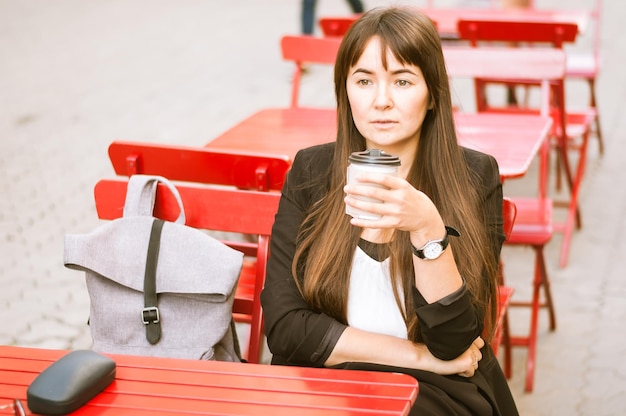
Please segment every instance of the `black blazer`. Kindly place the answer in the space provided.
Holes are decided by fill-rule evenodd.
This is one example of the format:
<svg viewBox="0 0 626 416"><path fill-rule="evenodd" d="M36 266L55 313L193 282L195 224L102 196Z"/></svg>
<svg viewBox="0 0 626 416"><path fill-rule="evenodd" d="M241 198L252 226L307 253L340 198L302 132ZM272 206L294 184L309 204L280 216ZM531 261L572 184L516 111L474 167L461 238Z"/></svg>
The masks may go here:
<svg viewBox="0 0 626 416"><path fill-rule="evenodd" d="M334 142L299 151L287 177L273 228L266 282L261 297L265 320L265 331L272 356L272 364L322 367L346 326L327 315L311 310L299 293L291 272L291 264L295 251L295 241L299 227L310 207L328 192L330 168L334 150ZM483 350L483 358L474 377L442 376L430 372L363 363L346 363L337 367L402 372L413 375L420 383L419 392L414 409L422 414L445 414L516 415L517 411L506 380L490 347L486 346ZM414 305L420 321L421 339L437 357L450 360L461 354L482 331L483 316L474 309L465 288L447 298L429 305L414 287ZM463 149L467 164L480 183L476 184L482 196L483 207L493 238L494 255L498 258L504 237L502 229L502 190L497 163L493 157L468 149Z"/></svg>

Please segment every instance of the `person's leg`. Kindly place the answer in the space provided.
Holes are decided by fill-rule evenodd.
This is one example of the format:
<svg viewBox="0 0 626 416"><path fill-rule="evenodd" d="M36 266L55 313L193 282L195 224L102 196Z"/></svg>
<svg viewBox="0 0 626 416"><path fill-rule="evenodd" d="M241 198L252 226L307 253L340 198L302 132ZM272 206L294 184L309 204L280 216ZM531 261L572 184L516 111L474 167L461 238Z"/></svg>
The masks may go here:
<svg viewBox="0 0 626 416"><path fill-rule="evenodd" d="M309 35L313 34L314 30L315 12L316 0L302 0L302 12L301 17L302 29L302 33Z"/></svg>
<svg viewBox="0 0 626 416"><path fill-rule="evenodd" d="M364 7L361 1L362 0L347 0L354 14L355 13L363 13L364 9Z"/></svg>
<svg viewBox="0 0 626 416"><path fill-rule="evenodd" d="M533 6L533 0L501 0L500 2L503 8L529 8Z"/></svg>

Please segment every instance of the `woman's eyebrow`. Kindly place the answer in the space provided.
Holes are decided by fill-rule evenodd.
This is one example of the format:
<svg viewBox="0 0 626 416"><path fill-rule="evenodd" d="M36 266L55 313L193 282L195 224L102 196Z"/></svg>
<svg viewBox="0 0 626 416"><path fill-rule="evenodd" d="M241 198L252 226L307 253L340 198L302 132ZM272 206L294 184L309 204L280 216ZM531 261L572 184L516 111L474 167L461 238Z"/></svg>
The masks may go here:
<svg viewBox="0 0 626 416"><path fill-rule="evenodd" d="M355 69L352 73L352 75L359 73L369 74L373 74L374 73L373 71L368 69L362 68L358 67L360 68L355 68Z"/></svg>
<svg viewBox="0 0 626 416"><path fill-rule="evenodd" d="M399 68L399 69L391 71L391 74L394 75L405 74L409 74L417 76L417 73L409 68ZM370 75L374 73L374 71L364 68L358 67L360 68L355 68L353 72L352 70L352 75L354 75L358 73L362 73Z"/></svg>
<svg viewBox="0 0 626 416"><path fill-rule="evenodd" d="M402 74L406 73L414 75L417 75L417 73L409 68L402 68L395 70L394 70L390 72L394 75Z"/></svg>

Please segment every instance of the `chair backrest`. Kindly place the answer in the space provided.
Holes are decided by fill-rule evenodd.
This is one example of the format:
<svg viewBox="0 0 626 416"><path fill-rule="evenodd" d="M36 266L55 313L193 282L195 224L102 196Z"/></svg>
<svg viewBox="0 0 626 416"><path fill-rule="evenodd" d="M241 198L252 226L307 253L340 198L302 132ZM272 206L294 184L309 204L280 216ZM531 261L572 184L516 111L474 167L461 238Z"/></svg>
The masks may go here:
<svg viewBox="0 0 626 416"><path fill-rule="evenodd" d="M186 225L199 229L224 232L230 238L223 243L243 252L248 257L240 278L233 306L233 314L238 321L249 323L251 327L246 359L250 362L259 362L261 353L261 342L263 338L263 319L260 301L260 294L265 281L271 231L281 194L274 192L266 192L250 191L219 187L183 185L177 185L186 214ZM94 194L97 213L100 219L111 220L122 217L128 181L117 179L102 179L95 185ZM164 185L160 184L158 189L153 216L173 222L179 215L178 203ZM252 241L243 235L253 235L258 237ZM235 238L237 234L243 234L241 239Z"/></svg>
<svg viewBox="0 0 626 416"><path fill-rule="evenodd" d="M318 18L318 23L321 29L323 36L330 37L343 37L352 24L361 16L357 14L346 16L326 16ZM436 20L432 22L437 26ZM428 6L429 8L432 6Z"/></svg>
<svg viewBox="0 0 626 416"><path fill-rule="evenodd" d="M578 33L578 26L574 23L550 22L533 22L517 20L514 18L509 19L499 19L495 20L481 19L460 19L457 23L458 34L460 39L469 41L474 47L480 42L508 42L541 43L549 44L558 48L562 48L564 43L570 43L575 41Z"/></svg>
<svg viewBox="0 0 626 416"><path fill-rule="evenodd" d="M294 61L295 67L292 82L292 86L291 107L299 107L299 93L303 64L315 64L334 65L338 50L342 38L333 36L329 37L321 37L306 35L287 35L282 37L281 42L282 59L289 61Z"/></svg>
<svg viewBox="0 0 626 416"><path fill-rule="evenodd" d="M522 80L542 84L542 110L544 115L550 115L550 84L564 79L565 73L565 52L559 49L549 48L532 48L484 47L476 48L464 46L448 46L443 49L448 74L449 78L492 79L501 79Z"/></svg>
<svg viewBox="0 0 626 416"><path fill-rule="evenodd" d="M328 16L319 18L318 23L322 31L323 36L338 37L343 37L351 25L355 22L358 17L356 16Z"/></svg>
<svg viewBox="0 0 626 416"><path fill-rule="evenodd" d="M506 240L509 240L514 224L517 213L517 208L513 200L509 198L505 197L503 200L503 228Z"/></svg>
<svg viewBox="0 0 626 416"><path fill-rule="evenodd" d="M110 159L116 174L126 176L137 174L159 175L175 181L181 181L234 186L241 189L251 189L260 191L281 190L287 172L290 166L290 159L285 156L236 152L198 147L149 143L115 141L110 144L108 151Z"/></svg>

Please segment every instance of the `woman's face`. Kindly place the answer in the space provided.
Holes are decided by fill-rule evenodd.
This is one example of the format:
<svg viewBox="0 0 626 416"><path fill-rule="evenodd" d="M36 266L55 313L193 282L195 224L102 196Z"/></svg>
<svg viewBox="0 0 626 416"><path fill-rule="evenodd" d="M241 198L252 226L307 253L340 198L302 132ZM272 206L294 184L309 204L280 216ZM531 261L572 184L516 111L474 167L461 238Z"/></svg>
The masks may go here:
<svg viewBox="0 0 626 416"><path fill-rule="evenodd" d="M355 125L366 141L367 149L378 148L397 155L414 153L420 136L422 124L430 105L429 92L420 67L402 64L395 58L390 50L387 51L387 70L383 65L380 39L376 35L368 43L357 63L349 69L347 80L347 93Z"/></svg>

